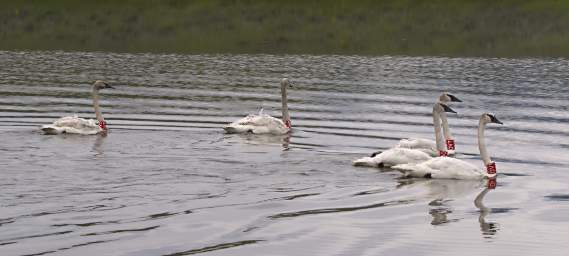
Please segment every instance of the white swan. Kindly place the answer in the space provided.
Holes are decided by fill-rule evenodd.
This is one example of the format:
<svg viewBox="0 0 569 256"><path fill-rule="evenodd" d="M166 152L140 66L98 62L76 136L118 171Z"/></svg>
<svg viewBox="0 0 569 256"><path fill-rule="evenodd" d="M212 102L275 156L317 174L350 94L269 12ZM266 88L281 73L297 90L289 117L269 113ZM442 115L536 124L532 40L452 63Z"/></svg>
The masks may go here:
<svg viewBox="0 0 569 256"><path fill-rule="evenodd" d="M287 101L287 87L292 87L293 84L285 77L281 82L282 106L282 120L278 119L266 114L263 114L261 110L258 115L249 115L232 123L231 123L223 128L227 133L243 133L266 134L287 134L291 129L291 123Z"/></svg>
<svg viewBox="0 0 569 256"><path fill-rule="evenodd" d="M99 90L103 89L114 88L105 82L97 80L92 87L93 104L97 120L80 118L76 116L69 116L63 117L48 125L42 125L41 130L46 134L54 135L57 134L68 133L89 135L102 133L107 131L106 123L101 113L99 105Z"/></svg>
<svg viewBox="0 0 569 256"><path fill-rule="evenodd" d="M420 150L399 147L395 147L379 153L374 153L369 157L360 158L352 162L354 166L383 167L389 167L402 164L411 163L418 163L426 161L432 158L430 155ZM438 138L442 137L441 132L441 128L440 113L445 112L450 112L457 113L442 102L436 102L433 107L433 120L437 142L442 147L442 141ZM443 148L440 153L446 156L446 152Z"/></svg>
<svg viewBox="0 0 569 256"><path fill-rule="evenodd" d="M434 140L419 138L411 138L407 139L403 139L394 147L399 148L404 148L417 149L422 151L432 156L438 156L439 152L436 147L436 143ZM440 113L440 118L442 122L444 137L448 155L455 155L455 142L453 137L450 132L450 129L448 123L447 114L444 112ZM452 102L463 102L455 96L447 92L443 92L439 97L437 101L445 103Z"/></svg>
<svg viewBox="0 0 569 256"><path fill-rule="evenodd" d="M479 179L496 177L496 167L495 163L491 161L486 148L484 135L485 125L489 123L503 124L494 115L486 113L481 115L478 130L478 142L480 154L486 168L486 171L480 169L476 166L462 160L446 157L437 157L421 163L412 163L393 166L393 168L402 172L404 176L411 177L433 178L442 179ZM438 145L439 150L440 149L442 145Z"/></svg>

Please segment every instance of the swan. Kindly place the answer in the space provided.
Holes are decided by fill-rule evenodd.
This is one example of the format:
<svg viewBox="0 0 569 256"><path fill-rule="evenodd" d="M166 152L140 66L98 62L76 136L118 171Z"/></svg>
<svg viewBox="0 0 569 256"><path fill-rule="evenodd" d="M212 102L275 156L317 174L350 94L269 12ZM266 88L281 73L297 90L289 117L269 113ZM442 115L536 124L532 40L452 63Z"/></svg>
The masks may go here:
<svg viewBox="0 0 569 256"><path fill-rule="evenodd" d="M389 167L402 164L411 163L418 163L426 161L432 158L430 155L420 150L400 147L395 147L379 153L377 152L368 157L361 158L353 161L353 166L384 167ZM435 134L437 139L437 143L441 145L442 148L442 141L438 138L441 137L441 128L440 113L445 112L457 113L442 102L438 102L434 104L432 113L435 130ZM446 155L446 151L441 148L440 153L442 155Z"/></svg>
<svg viewBox="0 0 569 256"><path fill-rule="evenodd" d="M438 179L475 179L492 178L496 176L496 167L495 162L492 162L486 148L484 135L485 125L489 123L504 124L493 115L488 113L483 113L480 118L478 129L478 143L480 154L486 168L486 171L480 169L476 166L465 161L458 159L446 157L437 157L421 163L409 163L393 166L393 168L403 173L407 177L435 178ZM438 143L437 148L442 149L442 144Z"/></svg>
<svg viewBox="0 0 569 256"><path fill-rule="evenodd" d="M105 82L98 80L93 83L92 90L93 104L97 120L80 118L76 116L69 116L63 117L55 121L51 124L42 126L41 130L46 134L52 135L66 133L89 135L97 134L106 132L107 130L106 122L102 116L99 105L99 90L104 89L115 89Z"/></svg>
<svg viewBox="0 0 569 256"><path fill-rule="evenodd" d="M249 115L230 124L222 128L228 133L242 133L265 134L288 134L291 130L291 123L287 101L287 87L293 88L293 83L286 78L283 78L280 84L282 97L282 120L273 117L262 113L262 108L258 115Z"/></svg>
<svg viewBox="0 0 569 256"><path fill-rule="evenodd" d="M403 139L394 147L399 148L404 148L417 149L422 151L434 157L438 155L438 151L436 147L436 143L434 140L419 138L411 138L407 139ZM455 155L455 142L453 137L450 132L450 129L448 123L447 114L444 112L440 113L440 118L442 122L443 131L448 155ZM463 102L455 96L446 92L444 92L439 96L438 101L443 103L454 102Z"/></svg>

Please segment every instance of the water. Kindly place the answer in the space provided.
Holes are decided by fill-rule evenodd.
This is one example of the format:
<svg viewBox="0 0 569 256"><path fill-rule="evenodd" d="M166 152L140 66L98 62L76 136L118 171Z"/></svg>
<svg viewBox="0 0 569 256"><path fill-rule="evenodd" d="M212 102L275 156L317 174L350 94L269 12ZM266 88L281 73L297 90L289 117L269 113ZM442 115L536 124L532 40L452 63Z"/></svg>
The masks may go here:
<svg viewBox="0 0 569 256"><path fill-rule="evenodd" d="M212 55L165 55L49 52L0 52L0 255L458 255L565 255L569 222L569 141L569 86L569 59L484 59L334 56ZM452 105L460 114L449 118L460 158L483 167L477 153L475 132L478 118L485 111L493 112L505 125L489 125L486 132L489 150L500 171L497 189L487 190L485 182L444 180L402 180L398 173L350 166L351 160L388 147L405 137L432 137L430 110L436 96L447 89L465 102ZM279 81L287 76L298 85L288 93L295 133L281 137L222 134L222 126L262 107L266 113L280 117ZM98 78L114 84L118 89L103 91L101 104L110 129L108 136L42 136L37 128L67 114L94 118L88 86Z"/></svg>

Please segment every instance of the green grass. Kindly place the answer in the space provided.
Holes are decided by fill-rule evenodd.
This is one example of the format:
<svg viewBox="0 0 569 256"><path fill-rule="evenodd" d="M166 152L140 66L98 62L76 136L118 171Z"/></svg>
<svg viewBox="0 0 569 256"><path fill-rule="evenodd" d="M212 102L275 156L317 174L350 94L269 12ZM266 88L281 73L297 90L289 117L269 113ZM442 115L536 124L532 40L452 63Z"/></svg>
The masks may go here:
<svg viewBox="0 0 569 256"><path fill-rule="evenodd" d="M133 0L113 1L107 0L87 1L65 0L5 0L0 2L0 49L63 50L131 52L227 53L355 54L368 55L413 55L512 57L534 56L555 57L569 57L569 1L540 0L447 0L392 0L388 1L274 0Z"/></svg>

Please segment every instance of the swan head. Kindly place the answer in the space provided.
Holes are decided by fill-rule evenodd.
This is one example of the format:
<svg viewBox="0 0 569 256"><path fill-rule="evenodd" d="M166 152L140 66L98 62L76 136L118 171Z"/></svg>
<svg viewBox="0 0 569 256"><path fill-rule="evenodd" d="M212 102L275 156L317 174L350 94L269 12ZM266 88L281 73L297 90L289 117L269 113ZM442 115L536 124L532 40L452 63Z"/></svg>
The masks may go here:
<svg viewBox="0 0 569 256"><path fill-rule="evenodd" d="M444 112L453 113L458 113L455 111L447 105L443 103L439 102L435 104L434 109L436 111L440 113Z"/></svg>
<svg viewBox="0 0 569 256"><path fill-rule="evenodd" d="M483 114L482 115L482 119L483 119L485 123L494 123L503 125L503 123L495 117L495 115L489 113L485 113Z"/></svg>
<svg viewBox="0 0 569 256"><path fill-rule="evenodd" d="M103 81L99 80L96 80L93 85L93 89L97 90L106 89L114 89L114 87L113 87L107 83Z"/></svg>
<svg viewBox="0 0 569 256"><path fill-rule="evenodd" d="M283 78L281 81L281 87L284 88L288 87L293 88L294 83L292 82L287 78Z"/></svg>
<svg viewBox="0 0 569 256"><path fill-rule="evenodd" d="M442 102L461 102L463 101L459 99L455 96L447 92L443 92L439 97L439 101Z"/></svg>

